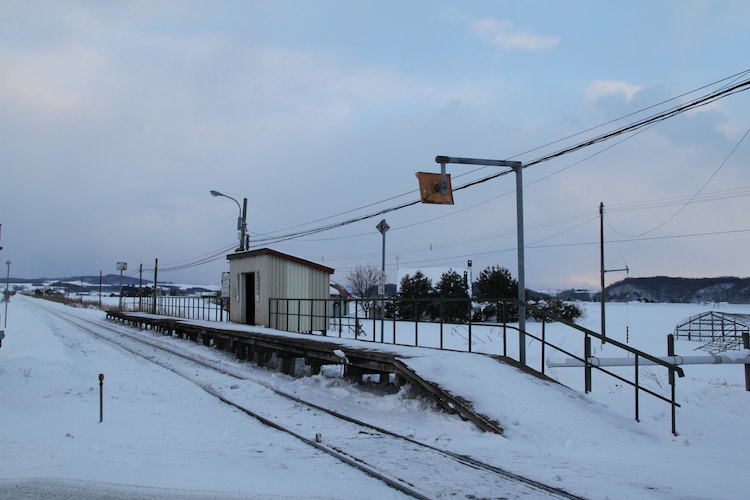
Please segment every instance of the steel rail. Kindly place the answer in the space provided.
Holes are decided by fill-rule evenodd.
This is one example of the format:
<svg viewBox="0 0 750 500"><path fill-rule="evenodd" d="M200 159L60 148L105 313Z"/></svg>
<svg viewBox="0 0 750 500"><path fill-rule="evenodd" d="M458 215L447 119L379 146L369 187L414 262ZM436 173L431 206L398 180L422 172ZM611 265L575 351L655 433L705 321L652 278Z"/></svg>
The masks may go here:
<svg viewBox="0 0 750 500"><path fill-rule="evenodd" d="M208 384L204 384L189 377L175 368L159 361L153 357L146 355L133 348L108 338L93 330L61 315L70 316L83 321L91 323L98 327L105 328L118 334L123 334L121 332L84 318L68 313L62 313L42 306L47 312L55 314L62 319L103 340L115 345L128 352L162 367L191 382L212 396L266 425L274 429L285 433L319 450L364 473L409 496L422 500L430 500L430 497L401 481L371 467L361 461L354 459L342 452L301 435L255 412L244 406L229 399ZM165 351L183 358L208 368L217 369L206 362L197 361L154 343L140 341L143 343L153 347L161 348ZM216 370L221 373L236 378L243 378L222 370ZM140 339L134 336L126 335L131 339L139 341Z"/></svg>
<svg viewBox="0 0 750 500"><path fill-rule="evenodd" d="M468 456L442 449L417 440L360 420L305 400L281 390L269 383L250 377L231 368L222 366L220 362L208 361L197 356L176 350L159 342L154 342L128 332L129 328L124 327L120 329L69 313L61 313L76 319L130 338L139 342L165 351L171 354L234 378L244 380L258 384L280 396L323 412L342 420L430 450L450 458L469 467L486 471L510 481L522 484L548 494L562 498L577 499L582 498L563 490L519 475ZM316 442L278 424L229 399L210 386L190 380L213 396L273 428L292 435L302 441L384 482L394 488L416 498L428 498L414 487L379 471L365 462L340 449ZM71 320L66 320L95 335L162 366L187 379L187 377L170 367L96 333Z"/></svg>

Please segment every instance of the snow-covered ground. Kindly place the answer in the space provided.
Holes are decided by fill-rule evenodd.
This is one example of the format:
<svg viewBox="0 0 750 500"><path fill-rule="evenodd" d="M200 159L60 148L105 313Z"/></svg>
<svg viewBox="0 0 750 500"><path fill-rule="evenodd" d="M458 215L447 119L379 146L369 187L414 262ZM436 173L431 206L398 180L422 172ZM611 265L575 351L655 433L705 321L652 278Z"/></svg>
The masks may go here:
<svg viewBox="0 0 750 500"><path fill-rule="evenodd" d="M15 498L84 498L386 498L400 496L387 486L287 436L267 428L219 402L180 377L77 329L38 307L38 299L16 296L10 303L7 336L0 351L0 497ZM746 443L750 441L750 394L745 391L742 365L685 366L686 378L678 380L677 438L670 434L670 406L646 395L641 397L641 423L634 422L632 388L595 374L593 393L587 395L522 375L481 355L395 348L411 356L410 366L456 393L471 398L477 409L498 420L506 429L505 438L481 433L470 424L436 410L430 402L412 395L407 386L396 393L349 383L331 373L297 380L244 362L236 366L285 390L441 447L468 454L520 474L589 498L746 498ZM666 354L666 335L679 320L714 307L691 304L610 304L607 310L608 335L624 342L627 325L629 344L657 355ZM658 393L668 393L665 370L641 367L642 383ZM555 368L550 375L578 390L583 386L581 368ZM105 373L105 419L98 424L98 373ZM165 339L195 351L231 360L226 354L178 339ZM598 305L584 304L588 312L582 323L598 331ZM688 355L697 344L678 342L677 353ZM622 355L607 345L596 350L601 357ZM715 309L750 313L750 307L722 305ZM81 314L101 319L100 311L80 310ZM539 360L529 345L529 365ZM578 338L565 345L578 353Z"/></svg>

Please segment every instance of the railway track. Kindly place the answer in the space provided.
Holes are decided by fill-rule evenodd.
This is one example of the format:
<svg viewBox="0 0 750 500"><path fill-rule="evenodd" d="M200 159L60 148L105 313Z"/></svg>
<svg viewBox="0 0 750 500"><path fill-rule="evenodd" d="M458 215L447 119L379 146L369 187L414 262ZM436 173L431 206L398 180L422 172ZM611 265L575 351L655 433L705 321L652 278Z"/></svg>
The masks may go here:
<svg viewBox="0 0 750 500"><path fill-rule="evenodd" d="M93 335L158 365L188 380L216 398L271 427L288 434L414 498L466 497L471 498L581 498L566 491L535 481L467 456L451 452L343 414L297 397L224 362L199 356L167 344L160 339L133 332L133 328L111 325L105 320L97 321L55 308L39 305L42 309ZM213 379L214 383L205 383L206 379Z"/></svg>

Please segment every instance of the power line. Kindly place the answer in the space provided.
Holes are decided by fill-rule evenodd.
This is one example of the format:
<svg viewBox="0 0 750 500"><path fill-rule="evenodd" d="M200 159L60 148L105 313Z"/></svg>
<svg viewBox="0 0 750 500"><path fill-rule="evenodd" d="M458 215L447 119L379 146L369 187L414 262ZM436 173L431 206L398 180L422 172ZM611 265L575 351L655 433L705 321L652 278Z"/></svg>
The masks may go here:
<svg viewBox="0 0 750 500"><path fill-rule="evenodd" d="M635 235L622 234L613 228L610 221L608 219L608 225L617 235L626 236L639 237L650 233L662 227L671 221L698 197L702 191L711 181L726 164L736 151L748 135L750 132L750 127L718 167L701 186L682 206L663 222L642 233Z"/></svg>
<svg viewBox="0 0 750 500"><path fill-rule="evenodd" d="M681 105L650 116L630 124L543 156L524 164L524 168L542 163L602 142L606 141L623 134L634 132L682 113L705 105L733 94L747 90L750 85L750 80L746 80L725 86L720 89ZM256 237L255 241L259 243L270 244L299 238L338 228L396 211L418 204L422 201L417 199L371 213L318 227L277 236L264 238ZM217 260L223 256L226 250L180 265L166 268L162 271L183 270ZM514 170L509 169L463 184L453 190L458 191L478 185L508 174ZM736 79L750 71L748 70L718 81L722 82L732 78ZM679 96L641 110L635 114L678 98ZM379 202L345 212L344 214L382 203ZM565 138L540 147L541 148L566 140ZM319 220L326 220L336 216L334 215ZM403 196L399 195L385 201ZM710 84L700 89L714 85ZM632 116L633 112L625 117ZM259 244L253 247L258 248ZM573 137L581 133L569 137Z"/></svg>
<svg viewBox="0 0 750 500"><path fill-rule="evenodd" d="M608 140L623 134L636 131L693 109L704 106L724 97L746 90L750 87L750 80L745 80L741 82L708 94L681 105L677 106L598 136L525 163L524 168L539 164ZM409 202L358 217L320 227L260 240L261 243L271 244L298 238L341 227L382 215L418 204L422 200L414 200ZM513 172L512 168L467 183L455 188L454 192L490 181Z"/></svg>
<svg viewBox="0 0 750 500"><path fill-rule="evenodd" d="M726 85L719 90L726 88L750 72L750 68L742 71L662 101L638 110L559 139L514 155L507 159L512 159L523 156L529 153L543 149L606 126L655 108L716 85L720 83L729 81ZM410 190L406 192L352 209L304 223L286 227L266 233L262 233L257 236L268 236L270 240L272 234L289 229L292 229L341 216L409 195L417 190ZM486 168L481 166L480 168L453 176L454 179L467 175Z"/></svg>

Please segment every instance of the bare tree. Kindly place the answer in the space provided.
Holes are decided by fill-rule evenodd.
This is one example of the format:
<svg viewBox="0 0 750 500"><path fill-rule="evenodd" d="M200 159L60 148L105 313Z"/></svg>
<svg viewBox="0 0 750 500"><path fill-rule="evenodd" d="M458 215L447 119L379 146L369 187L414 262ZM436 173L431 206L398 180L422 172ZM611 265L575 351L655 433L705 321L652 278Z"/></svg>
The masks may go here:
<svg viewBox="0 0 750 500"><path fill-rule="evenodd" d="M347 274L347 281L349 282L351 291L354 296L361 299L366 299L376 296L381 273L374 265L359 265ZM373 302L369 300L360 301L360 305L368 315L373 306Z"/></svg>

